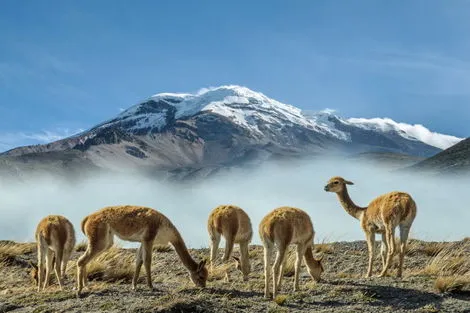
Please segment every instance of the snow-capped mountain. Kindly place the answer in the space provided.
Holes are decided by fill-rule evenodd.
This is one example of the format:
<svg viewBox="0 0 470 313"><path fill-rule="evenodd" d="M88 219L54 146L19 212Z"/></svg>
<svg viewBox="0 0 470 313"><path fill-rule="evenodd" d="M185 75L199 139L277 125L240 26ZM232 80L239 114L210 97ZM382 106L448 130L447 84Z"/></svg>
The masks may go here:
<svg viewBox="0 0 470 313"><path fill-rule="evenodd" d="M262 161L268 158L291 157L329 153L389 152L421 156L430 156L461 140L455 137L433 133L423 126L398 123L388 119L344 119L327 110L308 115L294 106L282 103L244 87L231 85L204 89L194 94L163 93L157 94L140 103L129 108L117 116L82 133L50 144L13 149L3 154L3 158L40 158L44 161L45 155L53 155L54 161L67 154L67 160L79 158L98 168L119 169L128 168L163 171L197 170L230 166Z"/></svg>
<svg viewBox="0 0 470 313"><path fill-rule="evenodd" d="M159 132L168 127L176 120L183 120L204 112L225 117L237 126L243 128L253 136L261 139L267 137L267 131L262 127L273 128L278 128L286 126L296 126L315 131L321 134L344 140L348 139L347 135L305 116L299 108L273 100L258 92L253 91L245 87L231 85L204 89L195 94L160 93L153 96L145 102L136 105L123 112L114 119L98 126L104 128L118 125L135 134L142 134Z"/></svg>

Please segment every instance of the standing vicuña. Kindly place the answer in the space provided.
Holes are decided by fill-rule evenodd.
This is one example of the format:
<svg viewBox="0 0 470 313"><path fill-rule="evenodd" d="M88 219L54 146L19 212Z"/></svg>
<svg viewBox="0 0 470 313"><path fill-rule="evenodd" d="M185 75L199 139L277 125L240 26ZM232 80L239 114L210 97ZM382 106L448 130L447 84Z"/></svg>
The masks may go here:
<svg viewBox="0 0 470 313"><path fill-rule="evenodd" d="M362 229L365 233L368 246L369 256L369 263L366 278L371 276L375 251L375 234L380 232L382 236L381 253L383 269L379 277L385 276L390 265L391 260L395 251L395 228L399 225L400 231L400 248L399 267L396 275L401 278L403 267L403 263L409 231L416 215L416 204L409 194L401 192L393 192L382 195L376 198L365 208L357 206L351 199L348 193L346 185L353 185L353 183L340 177L333 177L328 182L324 189L327 191L336 193L344 209L352 216L360 221Z"/></svg>
<svg viewBox="0 0 470 313"><path fill-rule="evenodd" d="M45 288L49 285L50 273L54 265L57 280L61 290L63 289L63 277L65 274L68 261L75 245L75 232L72 223L64 217L59 215L49 215L41 220L38 225L36 231L35 236L37 243L37 250L38 266L33 266L31 275L35 280L39 291Z"/></svg>
<svg viewBox="0 0 470 313"><path fill-rule="evenodd" d="M141 267L144 263L149 288L153 290L153 286L151 278L151 260L153 244L166 244L170 243L176 251L184 266L188 269L191 279L196 286L205 287L208 274L205 264L205 260L198 263L194 261L187 249L184 241L176 228L167 217L153 209L145 207L126 205L128 206L116 206L106 207L84 218L81 225L82 231L88 238L88 244L87 249L77 262L77 274L78 286L77 293L80 294L86 282L86 265L93 259L113 245L114 234L123 240L138 242L142 243L136 254L136 266L132 284L133 289L135 290Z"/></svg>
<svg viewBox="0 0 470 313"><path fill-rule="evenodd" d="M252 238L252 227L250 219L246 213L239 207L232 205L220 205L211 212L208 219L207 227L211 242L211 268L213 267L216 258L221 236L223 236L225 240L225 249L223 258L223 262L227 262L230 257L235 243L239 244L240 252L240 259L236 257L232 257L237 261L237 269L241 271L243 275L243 280L247 281L250 270L250 266L248 252L248 246ZM226 280L229 281L229 274L227 270L226 276Z"/></svg>
<svg viewBox="0 0 470 313"><path fill-rule="evenodd" d="M265 298L269 298L270 268L273 249L276 245L278 252L272 269L273 275L273 297L275 298L282 280L284 259L286 254L286 250L290 244L295 244L297 249L297 256L295 266L294 291L298 291L299 287L299 273L301 262L303 257L310 275L315 281L319 281L323 268L321 263L321 259L315 259L313 255L313 241L315 232L310 218L307 213L299 209L290 207L281 207L274 210L264 217L259 226L259 234L264 247Z"/></svg>

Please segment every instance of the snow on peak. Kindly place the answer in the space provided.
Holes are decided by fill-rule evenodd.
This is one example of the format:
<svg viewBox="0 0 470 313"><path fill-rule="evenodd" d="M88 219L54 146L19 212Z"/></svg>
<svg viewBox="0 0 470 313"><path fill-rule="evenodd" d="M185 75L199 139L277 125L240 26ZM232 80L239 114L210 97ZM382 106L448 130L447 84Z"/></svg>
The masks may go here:
<svg viewBox="0 0 470 313"><path fill-rule="evenodd" d="M264 136L265 128L279 129L287 125L303 127L336 139L351 142L351 133L339 129L335 123L339 122L364 129L385 133L394 131L404 138L422 142L441 149L445 149L459 142L462 138L436 133L418 124L413 125L402 123L398 123L388 118L354 118L344 119L336 115L336 111L328 108L317 112L305 112L294 106L282 103L268 97L261 93L239 85L222 85L224 86L204 88L194 93L158 93L147 100L163 101L162 107L158 109L145 107L150 106L147 101L136 105L121 113L117 120L129 122L129 130L154 129L160 130L166 125L168 109L165 105L174 107L174 119L180 119L190 117L202 112L211 112L226 117L234 123L259 136Z"/></svg>
<svg viewBox="0 0 470 313"><path fill-rule="evenodd" d="M163 93L152 96L151 100L158 100L171 98L175 100L172 104L176 109L175 119L178 119L192 116L202 111L206 111L221 115L230 119L235 123L251 131L262 135L262 131L259 130L258 125L260 122L264 124L275 124L283 126L287 124L298 125L326 134L342 139L346 139L345 135L337 131L331 131L327 126L322 123L317 123L312 119L304 115L300 109L291 105L285 104L270 98L261 93L239 85L222 85L224 86L204 88L193 94L181 93Z"/></svg>
<svg viewBox="0 0 470 313"><path fill-rule="evenodd" d="M369 119L363 118L349 118L344 122L358 127L366 129L378 130L384 132L396 131L402 136L408 139L420 141L432 146L442 149L446 149L465 139L433 132L422 125L418 124L411 125L404 123L399 123L389 118L373 118Z"/></svg>

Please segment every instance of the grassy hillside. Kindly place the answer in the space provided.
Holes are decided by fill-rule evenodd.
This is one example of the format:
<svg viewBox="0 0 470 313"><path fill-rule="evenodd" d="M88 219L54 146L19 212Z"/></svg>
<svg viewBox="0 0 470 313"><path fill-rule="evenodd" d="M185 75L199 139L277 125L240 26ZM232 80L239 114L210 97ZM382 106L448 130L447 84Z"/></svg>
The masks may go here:
<svg viewBox="0 0 470 313"><path fill-rule="evenodd" d="M84 244L78 245L69 265L65 291L59 291L55 281L45 292L37 293L29 274L28 261L36 259L35 244L6 242L0 243L0 312L223 312L380 312L470 312L470 239L457 242L425 242L411 239L405 262L404 279L391 277L366 279L362 278L367 266L367 250L365 242L340 242L316 245L317 253L323 253L325 270L322 283L313 283L303 267L301 278L301 292L292 293L294 257L288 256L285 268L285 278L280 295L273 301L263 299L263 281L262 247L253 245L250 249L252 271L249 282L243 282L240 275L230 266L232 282L223 281L225 267L220 265L211 273L206 289L198 289L193 286L185 269L179 261L175 252L168 247L158 247L153 255L152 270L156 290L151 291L146 288L142 272L138 292L132 292L130 283L134 267L134 249L112 248L89 266L89 288L79 300L72 289L75 285L75 261L83 252ZM207 257L209 253L208 249L190 250L193 256L199 259ZM380 263L379 256L376 261L376 274Z"/></svg>

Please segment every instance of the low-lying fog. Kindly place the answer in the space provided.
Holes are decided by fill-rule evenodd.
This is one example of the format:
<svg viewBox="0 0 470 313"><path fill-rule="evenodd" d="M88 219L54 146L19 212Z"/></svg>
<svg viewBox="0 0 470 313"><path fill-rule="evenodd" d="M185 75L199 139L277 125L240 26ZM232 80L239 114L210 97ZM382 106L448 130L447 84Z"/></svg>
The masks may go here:
<svg viewBox="0 0 470 313"><path fill-rule="evenodd" d="M322 189L329 178L338 175L354 182L354 186L349 187L351 198L359 205L364 206L376 196L394 190L405 191L413 195L418 207L418 213L410 233L410 237L427 240L459 240L469 235L470 209L468 199L470 178L445 178L391 173L376 166L335 160L315 161L264 165L256 170L242 170L200 182L188 184L163 183L136 176L112 176L89 179L72 185L58 179L45 178L32 180L23 185L13 185L0 180L0 238L21 241L34 241L35 227L40 219L49 214L60 214L69 218L75 226L78 241L85 239L80 229L80 221L87 215L105 206L123 204L143 205L157 209L171 219L180 231L189 247L208 247L206 220L211 209L220 204L235 204L245 209L251 218L254 230L253 243L260 244L257 229L262 217L276 207L287 205L301 208L309 213L313 221L316 233L315 242L360 240L364 239L359 223L343 210L335 194L326 192Z"/></svg>

